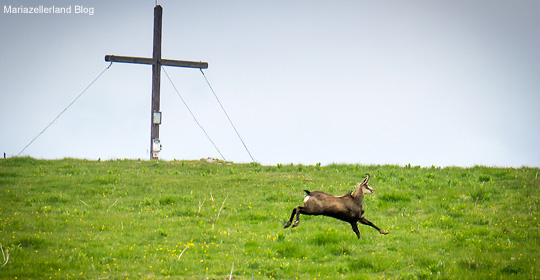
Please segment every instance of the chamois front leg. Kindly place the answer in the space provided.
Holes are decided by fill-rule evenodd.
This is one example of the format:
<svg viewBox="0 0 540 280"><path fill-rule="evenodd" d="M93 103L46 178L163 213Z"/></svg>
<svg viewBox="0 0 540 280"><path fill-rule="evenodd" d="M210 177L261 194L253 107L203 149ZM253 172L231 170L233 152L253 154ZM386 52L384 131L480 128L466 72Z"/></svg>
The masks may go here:
<svg viewBox="0 0 540 280"><path fill-rule="evenodd" d="M361 217L359 220L362 224L370 226L376 229L382 234L388 234L388 232L384 230L381 229L366 219L367 218Z"/></svg>
<svg viewBox="0 0 540 280"><path fill-rule="evenodd" d="M360 234L357 224L357 222L352 222L354 223L351 223L352 230L354 231L358 238L359 240L360 238Z"/></svg>

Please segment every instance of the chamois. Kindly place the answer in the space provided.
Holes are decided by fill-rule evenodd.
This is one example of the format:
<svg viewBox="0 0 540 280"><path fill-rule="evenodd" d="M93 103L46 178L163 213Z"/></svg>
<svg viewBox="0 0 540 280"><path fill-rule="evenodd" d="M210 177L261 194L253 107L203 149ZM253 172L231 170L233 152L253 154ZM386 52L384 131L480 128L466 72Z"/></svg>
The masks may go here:
<svg viewBox="0 0 540 280"><path fill-rule="evenodd" d="M311 215L322 215L338 219L350 223L353 231L355 232L358 238L360 238L360 234L357 226L357 222L370 226L376 229L382 234L387 234L388 232L379 228L375 225L363 217L364 211L362 206L364 195L373 193L374 191L368 184L370 176L367 172L366 174L366 178L356 186L355 190L342 196L331 195L320 191L312 191L304 190L307 194L304 200L304 206L299 206L293 209L291 216L289 220L284 227L285 228L298 226L300 214ZM297 216L293 225L292 222L295 215Z"/></svg>

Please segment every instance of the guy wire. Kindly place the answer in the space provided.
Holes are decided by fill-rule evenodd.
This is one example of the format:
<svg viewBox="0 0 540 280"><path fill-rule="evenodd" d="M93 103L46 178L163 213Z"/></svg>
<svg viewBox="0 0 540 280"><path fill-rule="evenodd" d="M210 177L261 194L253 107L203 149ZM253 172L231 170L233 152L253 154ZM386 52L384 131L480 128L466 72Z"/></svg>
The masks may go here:
<svg viewBox="0 0 540 280"><path fill-rule="evenodd" d="M220 101L211 85L208 80L205 74L201 68L200 70L206 82L211 90L213 94L220 106L237 135L251 159L254 163L256 162L250 152L246 145L235 126L229 116L225 109Z"/></svg>
<svg viewBox="0 0 540 280"><path fill-rule="evenodd" d="M112 61L90 84L64 109L64 110L60 112L56 118L51 122L35 137L19 152L17 156L20 156L25 150L27 148L39 137L57 120L58 120L61 115L65 112L93 85L112 65L113 64Z"/></svg>
<svg viewBox="0 0 540 280"><path fill-rule="evenodd" d="M180 94L178 90L172 81L170 77L166 71L164 67L162 67L162 69L179 97L193 118L195 122L200 128L203 131L207 138L225 161L227 160L225 158L217 146L214 142L210 137L206 131L198 121L193 113L185 101Z"/></svg>

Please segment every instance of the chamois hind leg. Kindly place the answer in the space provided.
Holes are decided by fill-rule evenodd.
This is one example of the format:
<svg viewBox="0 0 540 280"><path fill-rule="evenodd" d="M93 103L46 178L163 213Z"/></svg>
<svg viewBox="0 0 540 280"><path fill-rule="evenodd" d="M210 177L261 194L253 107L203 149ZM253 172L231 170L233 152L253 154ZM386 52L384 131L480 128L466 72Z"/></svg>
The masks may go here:
<svg viewBox="0 0 540 280"><path fill-rule="evenodd" d="M382 234L388 234L388 232L384 230L381 229L366 219L367 218L361 217L359 220L362 224L370 226L376 229Z"/></svg>
<svg viewBox="0 0 540 280"><path fill-rule="evenodd" d="M360 238L360 234L357 224L357 222L352 222L351 225L352 229L355 233L357 236L359 240Z"/></svg>
<svg viewBox="0 0 540 280"><path fill-rule="evenodd" d="M299 222L299 217L302 212L302 211L304 208L305 207L298 206L296 209L296 219L293 225L291 226L294 227L298 226Z"/></svg>
<svg viewBox="0 0 540 280"><path fill-rule="evenodd" d="M299 216L303 207L299 206L295 208L294 208L291 215L289 220L284 227L285 228L287 228L291 226L293 220L295 215L296 215L296 220L293 225L293 227L296 227L299 223Z"/></svg>
<svg viewBox="0 0 540 280"><path fill-rule="evenodd" d="M297 210L297 208L294 208L291 215L289 220L288 221L285 225L284 228L287 228L291 226L292 222Z"/></svg>

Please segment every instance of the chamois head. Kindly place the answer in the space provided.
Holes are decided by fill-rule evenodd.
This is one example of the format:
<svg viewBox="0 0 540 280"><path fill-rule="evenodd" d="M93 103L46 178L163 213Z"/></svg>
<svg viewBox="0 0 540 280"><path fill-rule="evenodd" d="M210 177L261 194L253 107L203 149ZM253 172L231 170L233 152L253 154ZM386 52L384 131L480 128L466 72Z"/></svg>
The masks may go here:
<svg viewBox="0 0 540 280"><path fill-rule="evenodd" d="M370 177L369 173L364 174L367 176L357 187L361 187L362 193L365 194L370 194L374 193L374 189L369 186L368 183Z"/></svg>

